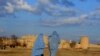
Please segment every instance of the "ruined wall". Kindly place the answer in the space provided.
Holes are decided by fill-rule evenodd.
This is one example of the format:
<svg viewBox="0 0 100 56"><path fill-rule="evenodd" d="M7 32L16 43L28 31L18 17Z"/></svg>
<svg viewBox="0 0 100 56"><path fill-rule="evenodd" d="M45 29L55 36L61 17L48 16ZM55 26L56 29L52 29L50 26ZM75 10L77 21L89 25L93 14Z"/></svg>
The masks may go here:
<svg viewBox="0 0 100 56"><path fill-rule="evenodd" d="M62 49L65 48L70 48L70 43L69 42L65 40L61 40L58 48Z"/></svg>
<svg viewBox="0 0 100 56"><path fill-rule="evenodd" d="M21 43L22 46L25 42L27 46L27 48L32 48L33 47L37 37L37 35L26 35L21 37L17 40ZM48 39L46 35L43 36L43 40L44 42L46 48L48 44Z"/></svg>
<svg viewBox="0 0 100 56"><path fill-rule="evenodd" d="M25 43L27 44L27 48L32 48L33 47L37 37L37 35L27 35L23 36L17 40L21 43L22 46L24 42ZM58 48L70 48L70 43L69 42L65 40L61 40ZM46 35L45 36L44 34L43 39L46 49L48 46L48 36Z"/></svg>
<svg viewBox="0 0 100 56"><path fill-rule="evenodd" d="M21 37L17 40L22 44L20 45L26 44L27 49L28 48L32 48L36 39L36 35L26 35Z"/></svg>
<svg viewBox="0 0 100 56"><path fill-rule="evenodd" d="M89 46L89 41L87 36L81 36L80 43L82 49L87 49Z"/></svg>

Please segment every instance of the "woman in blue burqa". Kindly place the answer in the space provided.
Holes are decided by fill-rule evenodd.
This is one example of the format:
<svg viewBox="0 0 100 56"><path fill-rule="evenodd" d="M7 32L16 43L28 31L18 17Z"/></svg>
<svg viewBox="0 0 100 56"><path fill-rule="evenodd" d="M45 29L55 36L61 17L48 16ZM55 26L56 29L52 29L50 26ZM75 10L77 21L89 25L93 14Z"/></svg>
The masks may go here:
<svg viewBox="0 0 100 56"><path fill-rule="evenodd" d="M43 53L44 47L45 49L45 45L43 41L43 34L39 34L36 40L32 49L32 56L44 56Z"/></svg>
<svg viewBox="0 0 100 56"><path fill-rule="evenodd" d="M49 52L50 52L49 56L56 56L57 51L59 43L60 43L60 39L59 36L55 30L52 34L52 36L51 34L48 38L49 45L48 43L49 48Z"/></svg>

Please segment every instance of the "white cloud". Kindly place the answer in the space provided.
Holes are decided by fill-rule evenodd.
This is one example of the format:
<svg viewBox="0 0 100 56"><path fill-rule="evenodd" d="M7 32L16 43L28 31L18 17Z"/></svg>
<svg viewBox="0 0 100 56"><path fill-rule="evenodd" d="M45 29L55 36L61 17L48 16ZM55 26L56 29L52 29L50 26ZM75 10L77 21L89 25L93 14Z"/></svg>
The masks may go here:
<svg viewBox="0 0 100 56"><path fill-rule="evenodd" d="M99 23L100 19L100 8L97 9L87 14L81 14L80 16L76 16L66 17L60 17L62 18L57 17L56 19L51 19L42 21L42 24L46 26L56 26L69 25L70 24L71 25L75 24L84 25L100 25L100 21ZM78 14L77 12L76 14ZM66 9L65 8L65 10L66 10ZM64 11L64 10L63 9L63 11ZM69 9L69 11L70 11L70 10ZM73 11L74 11L74 10L73 9Z"/></svg>
<svg viewBox="0 0 100 56"><path fill-rule="evenodd" d="M71 17L64 17L63 19L63 17L55 19L51 19L45 20L45 18L42 22L43 25L48 26L58 26L70 24L72 25L73 24L78 24L82 23L87 19L85 18L89 15L81 15L78 17L79 16Z"/></svg>
<svg viewBox="0 0 100 56"><path fill-rule="evenodd" d="M52 0L37 0L39 1L38 4L40 7L39 9L41 9L41 12L45 12L47 14L54 16L71 16L76 13L77 13L77 10L76 10L71 7L63 5L58 4L60 3L56 4L52 4L54 3L50 1Z"/></svg>
<svg viewBox="0 0 100 56"><path fill-rule="evenodd" d="M13 13L14 11L14 6L10 3L8 1L7 6L4 7L7 12L9 13Z"/></svg>
<svg viewBox="0 0 100 56"><path fill-rule="evenodd" d="M30 11L28 12L33 12L37 9L35 8L30 5L24 0L12 0L14 1L9 0L11 1L6 1L6 5L4 7L7 12L8 13L12 13L16 11L17 10L21 11L20 10Z"/></svg>
<svg viewBox="0 0 100 56"><path fill-rule="evenodd" d="M100 25L100 21L99 23L100 19L100 10L97 10L93 11L88 14L82 14L79 16L67 17L63 17L54 19L44 20L42 22L43 25L48 26L57 26L68 25L72 25L76 24L81 25Z"/></svg>
<svg viewBox="0 0 100 56"><path fill-rule="evenodd" d="M13 13L15 13L17 11L24 11L22 10L33 13L36 11L36 8L31 6L32 5L28 4L29 3L24 0L0 0L0 17L3 17L7 15L13 15Z"/></svg>
<svg viewBox="0 0 100 56"><path fill-rule="evenodd" d="M50 0L38 0L39 3L45 4L49 4L50 2Z"/></svg>
<svg viewBox="0 0 100 56"><path fill-rule="evenodd" d="M58 4L54 4L49 0L38 0L37 5L38 6L34 7L24 0L6 0L8 1L4 0L6 1L5 4L6 4L5 7L4 7L7 13L12 13L16 11L17 10L18 11L22 10L27 11L33 13L37 14L36 13L40 14L45 13L51 16L57 18L55 19L46 20L46 19L42 21L43 25L49 25L50 26L51 25L56 26L57 24L57 26L61 25L70 24L79 24L84 22L85 21L91 21L91 18L98 18L99 20L100 16L100 9L97 10L92 12L91 13L87 15L88 14L81 14L81 12L76 9L75 9L72 7L63 6ZM6 14L4 11L0 11L0 15L3 15L3 13ZM76 16L76 15L80 15L81 16ZM58 17L55 17L56 16Z"/></svg>
<svg viewBox="0 0 100 56"><path fill-rule="evenodd" d="M19 11L23 10L26 11L36 14L38 13L39 14L45 13L49 15L56 16L67 16L67 15L71 16L76 13L76 10L75 9L64 6L62 6L58 4L54 5L56 4L52 4L54 3L49 0L37 0L36 6L31 6L33 5L28 4L28 2L24 0L4 0L1 2L4 2L3 5L5 9L3 10L6 10L6 13L12 13L16 11L16 10Z"/></svg>
<svg viewBox="0 0 100 56"><path fill-rule="evenodd" d="M15 0L16 4L16 6L15 4L16 9L21 9L29 11L34 11L34 8L26 2L23 0Z"/></svg>

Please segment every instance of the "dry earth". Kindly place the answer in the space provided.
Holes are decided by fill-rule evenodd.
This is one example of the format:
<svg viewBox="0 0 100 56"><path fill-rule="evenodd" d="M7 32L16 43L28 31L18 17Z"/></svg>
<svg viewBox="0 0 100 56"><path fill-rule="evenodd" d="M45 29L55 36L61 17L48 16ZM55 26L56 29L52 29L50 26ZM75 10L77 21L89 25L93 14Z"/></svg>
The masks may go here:
<svg viewBox="0 0 100 56"><path fill-rule="evenodd" d="M87 50L75 49L69 49L71 50L67 49L59 49L57 53L57 56L100 56L100 48L91 48ZM12 49L0 50L0 56L31 56L31 49L21 48L16 48ZM49 49L45 49L44 54L45 52L45 56L48 56L49 51L47 50Z"/></svg>

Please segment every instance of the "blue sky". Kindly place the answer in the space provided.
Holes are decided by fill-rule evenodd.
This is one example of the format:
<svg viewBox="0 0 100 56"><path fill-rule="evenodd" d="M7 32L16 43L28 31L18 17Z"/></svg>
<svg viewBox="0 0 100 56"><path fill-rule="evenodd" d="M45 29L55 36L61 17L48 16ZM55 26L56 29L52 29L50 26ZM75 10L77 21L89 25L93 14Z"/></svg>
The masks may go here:
<svg viewBox="0 0 100 56"><path fill-rule="evenodd" d="M98 0L67 0L0 0L0 35L5 35L9 36L10 35L15 34L19 36L25 35L28 34L37 34L42 33L50 35L52 32L52 31L56 30L60 35L62 39L79 39L79 37L84 35L89 36L91 40L95 40L100 41L100 23L100 1Z"/></svg>

